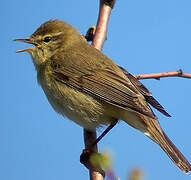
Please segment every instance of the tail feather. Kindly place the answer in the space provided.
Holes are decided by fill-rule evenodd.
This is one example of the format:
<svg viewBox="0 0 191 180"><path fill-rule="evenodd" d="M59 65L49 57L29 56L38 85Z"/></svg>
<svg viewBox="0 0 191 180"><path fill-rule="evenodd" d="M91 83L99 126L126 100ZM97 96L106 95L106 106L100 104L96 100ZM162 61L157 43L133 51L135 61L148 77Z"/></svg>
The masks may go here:
<svg viewBox="0 0 191 180"><path fill-rule="evenodd" d="M191 170L191 165L188 161L184 156L172 142L164 132L163 133L165 141L165 143L163 144L159 144L161 147L174 162L180 169L186 173L190 172Z"/></svg>
<svg viewBox="0 0 191 180"><path fill-rule="evenodd" d="M180 169L186 173L189 173L191 170L191 165L181 152L178 149L168 137L160 127L159 122L155 120L156 121L151 120L149 124L150 124L152 128L148 128L150 136L151 140L152 139L160 145L160 146L166 153L171 159Z"/></svg>
<svg viewBox="0 0 191 180"><path fill-rule="evenodd" d="M160 146L164 151L170 158L183 172L187 173L191 171L191 165L188 161L184 156L172 142L164 132L160 126L159 122L158 122L157 118L155 119L149 117L144 115L140 114L135 115L134 113L128 112L123 118L125 122L126 122L133 127L141 131Z"/></svg>

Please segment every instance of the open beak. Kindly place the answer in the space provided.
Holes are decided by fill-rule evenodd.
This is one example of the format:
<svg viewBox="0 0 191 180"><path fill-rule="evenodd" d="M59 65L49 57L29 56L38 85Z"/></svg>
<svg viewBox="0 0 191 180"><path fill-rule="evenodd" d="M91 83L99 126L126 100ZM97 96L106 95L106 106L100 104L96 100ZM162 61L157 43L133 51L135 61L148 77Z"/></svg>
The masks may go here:
<svg viewBox="0 0 191 180"><path fill-rule="evenodd" d="M38 44L36 43L30 39L16 39L13 41L18 41L27 43L32 44L36 46ZM21 50L17 50L16 53L23 52L27 51L27 52L31 53L34 49L34 46L33 48L29 48Z"/></svg>

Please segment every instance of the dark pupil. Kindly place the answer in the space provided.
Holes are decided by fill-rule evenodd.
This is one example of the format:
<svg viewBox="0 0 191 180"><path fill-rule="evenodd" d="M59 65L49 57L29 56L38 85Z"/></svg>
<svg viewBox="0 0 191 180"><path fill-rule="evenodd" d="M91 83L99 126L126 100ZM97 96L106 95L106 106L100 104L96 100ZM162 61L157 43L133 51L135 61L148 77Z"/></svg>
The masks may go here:
<svg viewBox="0 0 191 180"><path fill-rule="evenodd" d="M44 38L44 42L49 42L51 39L52 38L48 36Z"/></svg>

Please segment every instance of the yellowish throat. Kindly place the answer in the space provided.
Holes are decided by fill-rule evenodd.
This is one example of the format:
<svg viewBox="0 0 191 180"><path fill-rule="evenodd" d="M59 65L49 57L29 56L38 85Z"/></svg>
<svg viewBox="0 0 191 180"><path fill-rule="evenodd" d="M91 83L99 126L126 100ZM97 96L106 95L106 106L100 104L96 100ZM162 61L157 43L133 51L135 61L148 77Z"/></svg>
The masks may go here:
<svg viewBox="0 0 191 180"><path fill-rule="evenodd" d="M109 125L119 120L123 120L133 127L141 131L159 145L182 171L187 172L191 171L191 165L170 140L161 128L157 118L151 109L149 104L165 115L170 116L152 95L145 86L123 68L119 66L112 60L101 52L90 45L86 40L75 28L63 21L59 20L52 20L42 24L28 39L19 39L15 40L33 44L35 47L17 51L22 52L26 51L31 54L38 76L38 81L45 93L50 103L57 112L67 117L71 120L88 130L94 130L101 125Z"/></svg>

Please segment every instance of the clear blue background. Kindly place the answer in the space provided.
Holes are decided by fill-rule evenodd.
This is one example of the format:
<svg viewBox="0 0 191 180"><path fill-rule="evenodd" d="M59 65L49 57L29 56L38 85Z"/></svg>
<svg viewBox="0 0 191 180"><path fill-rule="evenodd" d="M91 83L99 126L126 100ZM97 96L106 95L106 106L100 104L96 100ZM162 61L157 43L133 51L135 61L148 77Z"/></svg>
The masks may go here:
<svg viewBox="0 0 191 180"><path fill-rule="evenodd" d="M15 50L30 47L28 45L11 41L17 38L24 38L32 34L41 23L51 19L63 19L78 28L81 33L85 33L89 26L96 24L99 4L98 0L71 1L57 0L10 1L4 0L0 2L1 32L1 69L0 73L1 79L0 96L1 94L0 123L0 180L48 180L79 179L89 179L88 172L79 162L79 157L84 146L83 141L83 129L54 112L41 89L37 84L36 75L30 56L26 53L16 55ZM133 74L139 74L160 72L175 71L181 68L184 72L191 73L191 0L162 0L158 1L148 0L118 1L112 13L109 25L108 37L103 50L110 57ZM121 122L98 145L101 150L108 149L113 155L113 167L117 176L122 179L126 179L130 171L136 167L143 169L146 175L144 179L153 180L169 179L180 180L190 180L191 175L186 175L178 169L158 146L138 131ZM164 78L159 81L155 80L141 80L152 91L155 96L172 116L172 118L167 118L156 111L163 128L169 136L187 158L191 161L191 120L190 116L191 108L190 104L191 98L191 79L177 78Z"/></svg>

